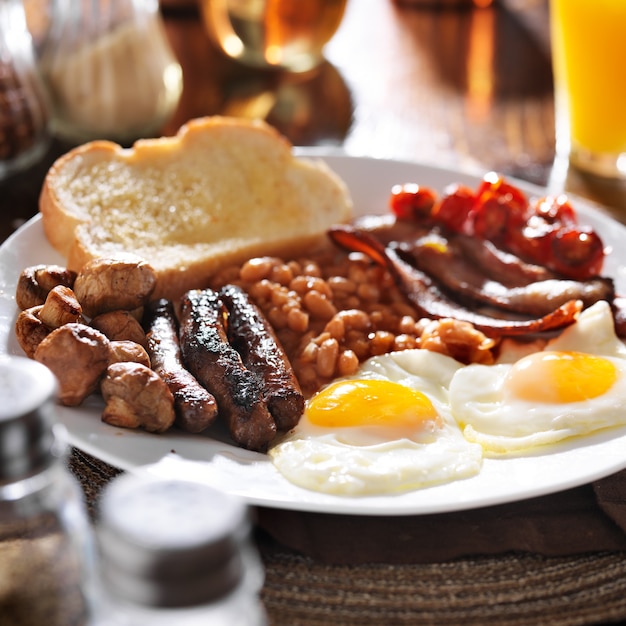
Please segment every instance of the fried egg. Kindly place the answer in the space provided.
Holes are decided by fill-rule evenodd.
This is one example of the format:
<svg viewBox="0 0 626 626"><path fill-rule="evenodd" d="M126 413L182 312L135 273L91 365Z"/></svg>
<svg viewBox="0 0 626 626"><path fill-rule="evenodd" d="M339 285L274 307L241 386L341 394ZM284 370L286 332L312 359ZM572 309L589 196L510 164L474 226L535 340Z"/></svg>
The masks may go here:
<svg viewBox="0 0 626 626"><path fill-rule="evenodd" d="M491 365L470 365L457 371L450 385L450 407L468 441L482 445L486 456L517 455L527 453L539 447L586 435L626 423L626 347L615 334L612 314L607 302L601 301L584 311L577 322L563 331L559 337L546 343L544 350L527 355L514 362Z"/></svg>
<svg viewBox="0 0 626 626"><path fill-rule="evenodd" d="M449 357L424 350L408 350L371 358L363 364L354 376L335 381L310 399L299 425L268 452L278 471L294 484L315 491L339 495L358 496L397 493L473 476L481 470L482 451L479 445L468 443L452 417L448 405L448 386L454 374L462 365Z"/></svg>

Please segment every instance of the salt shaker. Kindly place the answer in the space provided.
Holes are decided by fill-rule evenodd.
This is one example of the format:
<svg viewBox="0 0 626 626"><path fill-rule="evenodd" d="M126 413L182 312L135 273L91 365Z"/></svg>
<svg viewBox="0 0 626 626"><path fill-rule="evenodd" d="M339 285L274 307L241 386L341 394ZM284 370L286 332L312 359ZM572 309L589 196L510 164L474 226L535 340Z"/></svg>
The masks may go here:
<svg viewBox="0 0 626 626"><path fill-rule="evenodd" d="M40 624L48 626L65 626L69 624L89 624L91 619L91 585L93 581L95 550L90 526L80 489L67 469L64 458L64 448L55 415L57 383L52 373L45 366L24 357L2 356L0 360L0 614L5 624Z"/></svg>
<svg viewBox="0 0 626 626"><path fill-rule="evenodd" d="M98 526L98 541L100 548L100 598L97 626L104 626L261 626L267 623L259 594L263 580L263 567L249 537L251 525L247 508L242 502L203 484L177 479L166 479L146 474L125 474L113 480L104 491L101 499Z"/></svg>
<svg viewBox="0 0 626 626"><path fill-rule="evenodd" d="M108 139L126 145L139 138L156 135L178 105L182 89L182 70L170 47L156 0L51 0L50 24L45 38L40 47L40 66L51 101L52 113L52 129L54 134L70 142L80 142L95 139Z"/></svg>
<svg viewBox="0 0 626 626"><path fill-rule="evenodd" d="M38 73L32 37L27 27L25 11L21 0L4 0L0 5L0 179L29 166L41 157L49 145L49 129L48 106L45 90Z"/></svg>

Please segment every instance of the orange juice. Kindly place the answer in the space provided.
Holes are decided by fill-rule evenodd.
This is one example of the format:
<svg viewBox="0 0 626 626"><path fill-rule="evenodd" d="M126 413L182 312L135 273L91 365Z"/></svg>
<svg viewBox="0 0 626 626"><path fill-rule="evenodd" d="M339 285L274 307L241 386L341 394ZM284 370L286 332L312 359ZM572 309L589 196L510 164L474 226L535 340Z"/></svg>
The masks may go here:
<svg viewBox="0 0 626 626"><path fill-rule="evenodd" d="M283 68L295 71L307 71L322 61L322 49L336 31L343 16L346 0L201 0L200 4L206 28L217 44L227 55L253 66Z"/></svg>
<svg viewBox="0 0 626 626"><path fill-rule="evenodd" d="M623 72L626 59L626 0L551 0L551 10L554 72L556 89L557 115L566 115L569 120L569 131L572 154L586 155L599 163L602 159L617 162L621 154L626 161L626 77Z"/></svg>

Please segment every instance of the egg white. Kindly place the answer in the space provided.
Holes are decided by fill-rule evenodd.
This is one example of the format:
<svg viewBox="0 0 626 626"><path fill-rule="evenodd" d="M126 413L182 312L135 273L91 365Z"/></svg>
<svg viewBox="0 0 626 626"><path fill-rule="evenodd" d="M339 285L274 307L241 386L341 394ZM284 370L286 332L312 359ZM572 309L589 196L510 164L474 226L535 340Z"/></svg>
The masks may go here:
<svg viewBox="0 0 626 626"><path fill-rule="evenodd" d="M557 337L549 341L544 349L549 350L576 351L602 356L610 356L626 360L626 346L615 334L613 317L610 306L607 301L599 301L581 313L576 323L568 327Z"/></svg>
<svg viewBox="0 0 626 626"><path fill-rule="evenodd" d="M337 495L358 496L398 493L473 476L479 472L482 464L482 451L480 446L466 441L451 414L448 405L448 387L453 376L462 365L449 357L424 350L409 350L370 358L351 379L390 380L420 391L430 399L441 419L440 425L422 430L389 426L362 426L327 428L312 424L305 413L297 427L268 452L277 470L292 483L310 490Z"/></svg>
<svg viewBox="0 0 626 626"><path fill-rule="evenodd" d="M618 378L608 391L597 397L582 401L557 404L528 401L506 397L503 384L512 366L508 363L492 365L470 365L457 371L450 385L450 406L468 441L482 445L486 457L522 455L536 451L537 447L554 444L616 426L626 424L626 347L615 334L609 303L599 302L583 312L577 322L563 331L559 337L548 342L544 350L557 351L574 351L603 357L612 362L618 370Z"/></svg>

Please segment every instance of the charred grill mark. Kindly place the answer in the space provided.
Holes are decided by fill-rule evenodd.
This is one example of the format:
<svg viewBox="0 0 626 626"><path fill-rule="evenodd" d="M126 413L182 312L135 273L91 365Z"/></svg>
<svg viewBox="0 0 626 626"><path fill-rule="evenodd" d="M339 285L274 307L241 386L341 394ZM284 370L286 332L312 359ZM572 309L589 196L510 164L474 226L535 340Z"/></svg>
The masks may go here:
<svg viewBox="0 0 626 626"><path fill-rule="evenodd" d="M558 278L554 272L542 266L525 262L511 253L500 250L490 241L467 236L458 236L453 239L464 258L491 279L509 287L518 287L527 285L534 282Z"/></svg>
<svg viewBox="0 0 626 626"><path fill-rule="evenodd" d="M173 395L176 415L176 425L187 432L198 433L206 429L217 418L218 408L214 396L205 389L183 365L178 336L178 326L172 302L163 299L151 303L146 307L144 321L147 343L146 347L151 359L152 369L165 381Z"/></svg>
<svg viewBox="0 0 626 626"><path fill-rule="evenodd" d="M384 246L369 234L347 226L339 226L331 229L328 234L336 244L348 250L362 252L387 269L407 298L423 315L436 319L451 318L471 323L477 328L487 334L501 336L513 336L546 331L561 328L574 322L583 305L577 300L570 301L539 318L527 319L502 319L477 313L467 308L462 304L453 300L442 291L427 274L405 261L394 248Z"/></svg>
<svg viewBox="0 0 626 626"><path fill-rule="evenodd" d="M238 352L229 344L224 324L224 305L218 294L211 289L189 291L183 298L181 303L179 331L183 361L188 369L217 400L220 418L224 419L235 442L248 449L263 451L276 434L276 426L265 401L262 379L256 374L246 369Z"/></svg>
<svg viewBox="0 0 626 626"><path fill-rule="evenodd" d="M586 308L600 300L611 300L614 295L613 280L600 277L584 281L552 278L514 287L508 287L487 276L474 266L456 250L454 244L441 236L435 237L429 236L410 244L397 244L391 246L403 260L421 270L437 283L453 298L474 307L484 305L493 307L514 313L539 317L550 313L571 300L580 300Z"/></svg>
<svg viewBox="0 0 626 626"><path fill-rule="evenodd" d="M287 356L268 321L259 309L242 289L233 285L227 285L221 289L220 294L228 310L227 334L232 346L239 352L246 367L260 376L264 382L265 396L270 412L274 418L278 429L287 430L294 427L298 422L304 410L305 400Z"/></svg>
<svg viewBox="0 0 626 626"><path fill-rule="evenodd" d="M582 308L580 301L570 301L539 318L529 319L501 319L477 313L450 299L442 292L426 274L406 263L393 250L389 250L388 255L394 267L395 277L408 298L424 315L438 319L451 318L472 323L475 327L489 335L515 336L558 329L573 323Z"/></svg>

